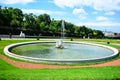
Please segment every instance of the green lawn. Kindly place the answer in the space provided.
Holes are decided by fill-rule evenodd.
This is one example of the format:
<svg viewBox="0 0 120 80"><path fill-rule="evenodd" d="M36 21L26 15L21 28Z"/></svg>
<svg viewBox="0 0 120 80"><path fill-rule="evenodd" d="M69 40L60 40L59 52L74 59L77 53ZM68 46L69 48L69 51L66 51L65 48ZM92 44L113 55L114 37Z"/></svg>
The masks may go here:
<svg viewBox="0 0 120 80"><path fill-rule="evenodd" d="M109 67L105 67L91 68L93 67L89 68L75 68L71 69L73 68L65 69L20 69L15 67L1 59L0 60L0 80L120 80L120 66ZM3 40L1 41L0 42L0 53L3 54L3 48L7 45L18 42L24 42L24 40ZM118 48L120 51L120 46L118 45L114 45L117 44L115 43L120 44L120 40L116 41L117 40L109 40L110 41L112 41L110 45L111 46ZM101 44L109 45L107 44L104 43L108 41L108 40L88 40L83 40L83 41L89 41L96 42L96 41L103 42L105 42ZM77 41L82 41L81 39Z"/></svg>

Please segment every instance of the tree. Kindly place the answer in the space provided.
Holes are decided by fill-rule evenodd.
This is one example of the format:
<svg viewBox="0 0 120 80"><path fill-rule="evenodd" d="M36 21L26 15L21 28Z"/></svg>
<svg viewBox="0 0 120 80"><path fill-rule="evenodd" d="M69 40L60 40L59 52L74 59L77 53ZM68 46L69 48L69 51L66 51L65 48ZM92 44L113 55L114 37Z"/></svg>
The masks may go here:
<svg viewBox="0 0 120 80"><path fill-rule="evenodd" d="M41 22L40 25L41 32L42 31L46 30L45 29L45 22Z"/></svg>
<svg viewBox="0 0 120 80"><path fill-rule="evenodd" d="M23 18L23 14L21 10L17 8L13 9L12 15L12 19L10 23L11 26L16 27L22 27Z"/></svg>
<svg viewBox="0 0 120 80"><path fill-rule="evenodd" d="M47 14L42 14L38 16L37 19L37 24L39 24L41 31L45 30L43 31L49 31L49 28L51 20L49 15Z"/></svg>
<svg viewBox="0 0 120 80"><path fill-rule="evenodd" d="M68 34L65 35L72 36L75 34L75 26L71 23L65 22L65 27L66 31L64 31Z"/></svg>
<svg viewBox="0 0 120 80"><path fill-rule="evenodd" d="M50 24L49 30L53 32L54 34L56 30L56 21L53 19Z"/></svg>
<svg viewBox="0 0 120 80"><path fill-rule="evenodd" d="M88 29L88 36L89 38L93 38L93 30L89 28Z"/></svg>
<svg viewBox="0 0 120 80"><path fill-rule="evenodd" d="M10 26L10 23L12 19L12 13L10 13L10 12L12 8L9 8L9 9L6 7L2 9L1 12L1 18L3 22L2 24L5 26Z"/></svg>
<svg viewBox="0 0 120 80"><path fill-rule="evenodd" d="M37 18L37 21L40 22L38 23L45 22L45 25L49 25L51 21L50 16L47 14L41 14L43 15L39 15Z"/></svg>
<svg viewBox="0 0 120 80"><path fill-rule="evenodd" d="M93 30L93 34L94 38L103 38L104 36L103 32L99 30Z"/></svg>
<svg viewBox="0 0 120 80"><path fill-rule="evenodd" d="M86 37L86 31L87 33L86 29L87 30L85 26L78 26L80 27L76 28L76 32L77 36L81 37L82 39L85 35Z"/></svg>
<svg viewBox="0 0 120 80"><path fill-rule="evenodd" d="M5 26L1 28L7 29L7 33L14 30L19 30L23 29L29 32L30 30L30 34L33 32L37 34L39 33L43 33L48 35L50 33L51 36L51 33L56 35L60 35L61 34L62 24L62 20L56 20L52 19L52 21L50 17L48 14L41 14L38 16L35 15L31 13L29 14L24 14L23 16L23 13L21 9L9 7L10 8L4 7L3 9L0 5L0 26ZM77 26L73 24L68 22L64 22L65 27L64 30L65 34L66 32L66 36L75 36L83 38L84 37L96 38L100 38L104 37L104 33L103 35L102 31L98 30L93 30L89 28L88 28L85 26ZM7 28L3 28L5 27L7 26ZM3 32L1 29L0 31Z"/></svg>
<svg viewBox="0 0 120 80"><path fill-rule="evenodd" d="M3 17L1 5L0 7L0 25L3 25Z"/></svg>
<svg viewBox="0 0 120 80"><path fill-rule="evenodd" d="M19 20L13 19L10 24L11 26L16 27L20 26L20 22L18 21Z"/></svg>
<svg viewBox="0 0 120 80"><path fill-rule="evenodd" d="M36 30L37 24L36 20L36 16L31 13L29 14L24 14L24 21L23 25L25 29L29 29Z"/></svg>

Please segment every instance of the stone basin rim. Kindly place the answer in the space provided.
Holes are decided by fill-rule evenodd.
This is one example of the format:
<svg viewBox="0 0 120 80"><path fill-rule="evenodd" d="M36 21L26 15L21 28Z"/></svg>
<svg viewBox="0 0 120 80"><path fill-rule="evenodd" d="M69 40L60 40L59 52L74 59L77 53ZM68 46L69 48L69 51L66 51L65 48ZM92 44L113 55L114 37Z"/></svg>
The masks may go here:
<svg viewBox="0 0 120 80"><path fill-rule="evenodd" d="M87 59L53 59L41 58L37 58L24 56L18 55L11 52L10 53L10 49L16 46L25 45L29 44L44 43L55 43L55 41L32 41L30 42L24 42L12 44L5 47L4 50L5 55L15 58L22 60L25 60L33 62L59 62L66 63L70 63L74 62L72 63L77 62L89 62L96 61L107 60L115 57L118 56L119 51L115 48L112 47L99 44L92 43L86 42L71 41L63 41L66 43L73 43L84 44L98 46L112 50L114 53L111 55L104 57L97 58Z"/></svg>

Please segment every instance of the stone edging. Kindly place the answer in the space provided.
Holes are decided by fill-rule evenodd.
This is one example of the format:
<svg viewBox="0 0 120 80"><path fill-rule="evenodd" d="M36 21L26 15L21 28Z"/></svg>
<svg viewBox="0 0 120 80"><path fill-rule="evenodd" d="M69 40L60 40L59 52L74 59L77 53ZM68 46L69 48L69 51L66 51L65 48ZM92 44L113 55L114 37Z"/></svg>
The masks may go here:
<svg viewBox="0 0 120 80"><path fill-rule="evenodd" d="M9 50L14 47L17 46L25 44L40 43L44 43L42 42L46 43L49 42L47 43L51 42L51 43L55 41L41 41L43 42L38 41L34 41L32 42L27 42L17 43L9 45L4 48L4 53L9 56L12 57L19 59L24 60L35 62L53 62L57 63L55 62L64 63L72 63L85 62L98 61L110 59L115 57L118 56L118 52L120 52L118 50L112 47L107 46L103 45L90 43L83 42L79 42L75 41L77 42L72 41L72 42L71 41L67 41L67 43L75 43L84 44L93 45L102 47L107 48L113 51L114 53L114 54L109 56L100 58L88 59L67 59L69 60L61 59L63 60L57 59L50 59L40 58L36 58L30 57L22 56L15 54L11 53Z"/></svg>

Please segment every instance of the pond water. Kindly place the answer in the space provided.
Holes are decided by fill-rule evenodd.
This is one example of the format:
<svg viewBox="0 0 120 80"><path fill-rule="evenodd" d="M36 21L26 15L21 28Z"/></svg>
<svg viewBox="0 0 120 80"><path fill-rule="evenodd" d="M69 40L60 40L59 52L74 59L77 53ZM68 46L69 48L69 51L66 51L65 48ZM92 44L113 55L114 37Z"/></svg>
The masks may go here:
<svg viewBox="0 0 120 80"><path fill-rule="evenodd" d="M65 60L70 59L91 59L105 57L113 54L114 52L112 50L102 47L92 45L77 43L66 43L62 44L65 46L63 47L65 48L61 49L55 47L55 43L39 43L35 44L32 44L22 45L12 48L11 52L19 55L30 57L38 58L53 59L67 59Z"/></svg>

